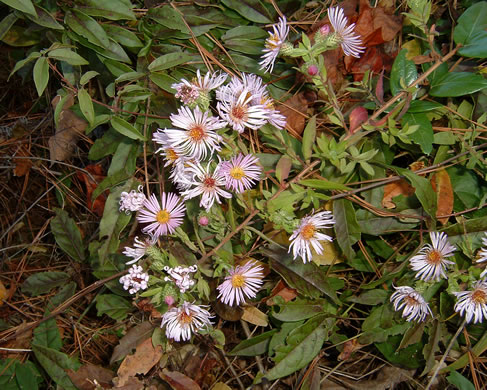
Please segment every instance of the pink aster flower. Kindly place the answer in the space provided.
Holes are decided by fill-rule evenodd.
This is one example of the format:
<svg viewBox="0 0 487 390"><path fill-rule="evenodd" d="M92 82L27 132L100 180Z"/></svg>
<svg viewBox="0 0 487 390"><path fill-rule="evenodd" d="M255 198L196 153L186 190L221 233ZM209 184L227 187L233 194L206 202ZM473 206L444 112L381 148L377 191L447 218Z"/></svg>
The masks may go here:
<svg viewBox="0 0 487 390"><path fill-rule="evenodd" d="M465 315L467 324L474 320L473 323L482 323L484 319L487 319L487 280L480 280L476 282L472 291L454 292L455 296L458 298L454 308L455 311L460 313L461 316Z"/></svg>
<svg viewBox="0 0 487 390"><path fill-rule="evenodd" d="M134 264L146 254L147 249L153 246L157 242L157 238L151 235L140 241L137 236L136 236L133 244L134 248L129 247L125 247L125 251L121 252L126 256L133 259L125 263L128 265Z"/></svg>
<svg viewBox="0 0 487 390"><path fill-rule="evenodd" d="M166 135L166 130L158 129L153 135L152 140L157 143L161 147L155 151L166 159L165 167L169 166L173 166L178 163L183 159L184 155L183 150L179 147L172 145L170 140L167 134Z"/></svg>
<svg viewBox="0 0 487 390"><path fill-rule="evenodd" d="M289 28L286 24L286 17L281 17L278 24L273 26L273 32L268 32L269 36L265 42L265 48L263 49L263 53L262 60L258 63L261 65L260 70L265 69L266 72L272 72L275 62L283 45L284 44L289 33Z"/></svg>
<svg viewBox="0 0 487 390"><path fill-rule="evenodd" d="M231 306L238 305L245 302L245 298L255 298L257 291L261 288L263 276L262 270L264 268L252 261L248 261L244 266L237 266L229 270L229 275L225 277L224 282L220 284L217 288L219 292L218 298L224 303Z"/></svg>
<svg viewBox="0 0 487 390"><path fill-rule="evenodd" d="M365 47L362 46L362 41L360 37L354 33L355 23L353 23L347 27L348 21L347 17L345 17L343 9L339 7L333 7L328 10L328 16L330 23L334 29L335 37L340 45L345 55L360 58L360 55L365 51Z"/></svg>
<svg viewBox="0 0 487 390"><path fill-rule="evenodd" d="M422 295L412 288L408 286L402 286L398 287L392 286L397 290L392 295L390 299L394 306L395 311L399 311L403 308L402 317L406 317L406 321L414 321L421 322L425 320L428 314L433 315L428 304L424 299Z"/></svg>
<svg viewBox="0 0 487 390"><path fill-rule="evenodd" d="M299 226L293 233L289 239L291 243L289 247L289 253L292 249L294 258L301 257L304 263L311 261L312 257L311 246L318 255L322 254L324 248L319 241L332 241L332 237L319 232L318 230L324 228L331 228L335 223L332 213L329 211L322 211L310 216L304 217L301 221Z"/></svg>
<svg viewBox="0 0 487 390"><path fill-rule="evenodd" d="M175 97L180 99L183 104L191 105L195 103L199 96L199 90L197 86L184 79L182 79L180 83L176 83L172 84L171 88L177 90Z"/></svg>
<svg viewBox="0 0 487 390"><path fill-rule="evenodd" d="M258 165L259 159L251 154L244 156L241 152L238 156L233 157L228 161L221 162L221 173L226 177L226 188L234 191L238 193L241 193L251 188L255 183L255 182L260 180L260 175L263 169Z"/></svg>
<svg viewBox="0 0 487 390"><path fill-rule="evenodd" d="M201 306L189 303L190 302L185 302L180 306L171 308L163 315L162 320L161 327L166 326L166 338L175 340L177 342L190 340L192 334L202 329L210 326L212 317L206 308L206 306Z"/></svg>
<svg viewBox="0 0 487 390"><path fill-rule="evenodd" d="M222 174L219 166L217 166L213 172L211 172L210 161L204 169L198 162L197 164L189 163L188 172L192 173L193 177L188 190L184 191L181 195L187 200L201 195L200 206L205 208L208 213L215 201L220 204L220 197L227 198L231 198L232 194L226 191L222 188L225 184L225 178Z"/></svg>
<svg viewBox="0 0 487 390"><path fill-rule="evenodd" d="M417 271L416 278L426 281L432 280L437 282L441 280L441 278L447 278L446 269L455 262L447 260L447 258L453 256L456 248L448 242L448 236L443 232L430 232L430 236L432 244L427 244L422 247L417 254L410 259L411 268L415 271Z"/></svg>
<svg viewBox="0 0 487 390"><path fill-rule="evenodd" d="M170 118L173 125L184 130L174 129L165 129L164 132L171 147L179 149L187 158L199 160L204 159L215 151L221 151L219 144L222 140L222 137L215 133L215 130L220 129L226 126L226 122L222 121L218 118L209 116L209 111L203 113L198 106L193 111L188 107L183 107L178 110L178 114L171 114Z"/></svg>
<svg viewBox="0 0 487 390"><path fill-rule="evenodd" d="M138 222L143 223L150 223L142 229L143 232L158 237L162 235L173 234L176 228L181 225L185 212L185 205L180 202L180 198L175 194L171 193L162 193L161 199L162 207L154 194L151 195L144 203L144 208L139 213L137 217Z"/></svg>

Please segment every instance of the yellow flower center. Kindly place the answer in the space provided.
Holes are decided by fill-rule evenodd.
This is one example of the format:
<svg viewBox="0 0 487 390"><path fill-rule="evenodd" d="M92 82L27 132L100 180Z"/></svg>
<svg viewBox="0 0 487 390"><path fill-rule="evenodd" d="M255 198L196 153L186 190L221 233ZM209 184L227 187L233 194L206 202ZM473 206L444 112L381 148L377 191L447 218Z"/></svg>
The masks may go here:
<svg viewBox="0 0 487 390"><path fill-rule="evenodd" d="M245 277L241 275L237 274L234 274L231 279L231 283L234 288L240 288L244 286L245 282Z"/></svg>
<svg viewBox="0 0 487 390"><path fill-rule="evenodd" d="M418 304L418 301L413 297L409 295L404 298L404 299L408 307L409 306L413 306Z"/></svg>
<svg viewBox="0 0 487 390"><path fill-rule="evenodd" d="M246 118L246 111L247 113L246 107L241 105L236 105L238 106L233 107L230 114L231 118L235 120L240 121Z"/></svg>
<svg viewBox="0 0 487 390"><path fill-rule="evenodd" d="M245 173L243 169L240 167L234 167L229 172L231 177L237 180L241 180L244 176L245 178Z"/></svg>
<svg viewBox="0 0 487 390"><path fill-rule="evenodd" d="M168 160L174 161L178 159L179 157L175 151L171 148L170 148L166 150L166 156Z"/></svg>
<svg viewBox="0 0 487 390"><path fill-rule="evenodd" d="M480 289L474 291L471 297L472 301L473 301L477 304L483 304L487 303L487 295L485 291Z"/></svg>
<svg viewBox="0 0 487 390"><path fill-rule="evenodd" d="M278 44L279 42L279 38L277 34L273 34L273 35L269 37L266 41L265 46L268 49L273 50L279 46Z"/></svg>
<svg viewBox="0 0 487 390"><path fill-rule="evenodd" d="M440 252L436 250L431 250L427 255L426 257L426 261L430 264L436 265L440 264L443 258Z"/></svg>
<svg viewBox="0 0 487 390"><path fill-rule="evenodd" d="M311 224L306 224L301 230L301 236L306 240L307 240L311 239L314 235L316 231L315 227Z"/></svg>
<svg viewBox="0 0 487 390"><path fill-rule="evenodd" d="M161 223L159 224L165 224L169 222L170 216L169 212L166 210L161 210L157 213L156 218L157 222Z"/></svg>
<svg viewBox="0 0 487 390"><path fill-rule="evenodd" d="M205 134L204 128L202 126L198 125L192 127L189 132L189 136L192 140L196 142L200 141L204 138Z"/></svg>
<svg viewBox="0 0 487 390"><path fill-rule="evenodd" d="M193 322L193 318L192 314L187 315L189 314L182 312L179 317L180 322L184 324L191 324Z"/></svg>

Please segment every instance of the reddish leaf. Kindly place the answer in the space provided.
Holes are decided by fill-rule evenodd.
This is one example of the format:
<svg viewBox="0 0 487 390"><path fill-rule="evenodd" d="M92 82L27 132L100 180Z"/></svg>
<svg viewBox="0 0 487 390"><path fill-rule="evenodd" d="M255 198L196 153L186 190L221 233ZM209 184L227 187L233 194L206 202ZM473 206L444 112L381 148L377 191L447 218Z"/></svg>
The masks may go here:
<svg viewBox="0 0 487 390"><path fill-rule="evenodd" d="M96 388L95 381L103 387L106 388L111 388L110 384L114 374L111 370L89 363L84 365L77 371L70 370L66 370L67 373L74 385L80 390L95 390Z"/></svg>
<svg viewBox="0 0 487 390"><path fill-rule="evenodd" d="M276 107L280 112L280 113L286 117L286 128L292 133L296 134L301 135L304 129L306 117L307 117L308 101L305 97L304 93L299 93L287 100L282 104L275 105Z"/></svg>
<svg viewBox="0 0 487 390"><path fill-rule="evenodd" d="M89 172L91 176L82 171L78 171L77 174L78 179L84 182L86 190L86 201L88 209L94 212L100 217L102 217L106 200L109 193L108 190L103 193L97 197L93 202L92 199L92 194L98 185L105 177L103 174L103 170L101 166L96 164L85 166L85 170Z"/></svg>
<svg viewBox="0 0 487 390"><path fill-rule="evenodd" d="M415 191L413 187L404 179L391 183L387 184L384 188L384 193L382 201L382 206L389 209L392 209L396 207L395 203L391 200L395 197L401 195L407 196L411 196Z"/></svg>
<svg viewBox="0 0 487 390"><path fill-rule="evenodd" d="M453 191L450 179L448 172L444 169L439 169L431 178L431 184L434 190L437 194L437 209L436 216L446 215L451 214L453 208L454 198ZM448 222L449 217L442 218L438 218L439 222L444 225Z"/></svg>
<svg viewBox="0 0 487 390"><path fill-rule="evenodd" d="M349 119L350 123L349 130L352 134L357 130L358 130L362 123L366 122L368 118L368 114L367 110L363 107L359 106L354 109L351 111Z"/></svg>
<svg viewBox="0 0 487 390"><path fill-rule="evenodd" d="M29 172L32 165L32 160L29 159L30 153L23 144L18 150L13 160L15 165L14 171L14 175L18 177L25 176Z"/></svg>
<svg viewBox="0 0 487 390"><path fill-rule="evenodd" d="M279 296L283 298L287 303L297 297L297 290L290 288L281 280L280 280L276 286L273 289L269 297L266 301L267 305L273 305L274 303L274 299L272 299L276 296Z"/></svg>
<svg viewBox="0 0 487 390"><path fill-rule="evenodd" d="M376 87L375 93L379 103L384 104L384 94L383 83L384 69L383 69L379 76Z"/></svg>
<svg viewBox="0 0 487 390"><path fill-rule="evenodd" d="M160 375L162 379L170 385L172 389L177 390L201 390L200 386L194 381L185 375L181 373L177 372L171 372L167 370L163 370L163 371Z"/></svg>

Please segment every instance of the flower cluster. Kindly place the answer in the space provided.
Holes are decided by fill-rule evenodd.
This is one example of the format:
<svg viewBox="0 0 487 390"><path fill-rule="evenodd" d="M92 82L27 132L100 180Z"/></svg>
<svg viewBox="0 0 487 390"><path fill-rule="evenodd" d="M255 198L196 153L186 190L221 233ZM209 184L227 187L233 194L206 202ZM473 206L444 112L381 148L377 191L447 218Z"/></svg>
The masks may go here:
<svg viewBox="0 0 487 390"><path fill-rule="evenodd" d="M140 266L134 265L129 269L129 273L123 276L119 280L125 290L129 290L129 294L134 294L141 290L147 289L148 286L149 276L147 273L143 272L143 268Z"/></svg>
<svg viewBox="0 0 487 390"><path fill-rule="evenodd" d="M166 281L170 281L174 282L177 287L179 288L181 293L184 293L193 286L194 286L195 282L192 278L190 274L197 272L197 266L193 265L195 266L185 267L178 266L174 268L171 268L167 266L164 267L164 271L168 273L171 276L163 278Z"/></svg>
<svg viewBox="0 0 487 390"><path fill-rule="evenodd" d="M129 192L122 192L121 194L120 203L119 201L120 206L119 210L120 212L124 211L127 215L131 212L137 211L141 209L143 204L146 199L145 195L142 191L142 185L140 185L137 191L133 190Z"/></svg>

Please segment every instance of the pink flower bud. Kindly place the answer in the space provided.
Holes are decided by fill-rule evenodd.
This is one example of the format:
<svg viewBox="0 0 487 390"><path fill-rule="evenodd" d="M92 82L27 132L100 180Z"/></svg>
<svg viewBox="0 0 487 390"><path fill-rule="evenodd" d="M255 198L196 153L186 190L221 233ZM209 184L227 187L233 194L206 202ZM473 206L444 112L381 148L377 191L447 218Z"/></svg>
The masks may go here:
<svg viewBox="0 0 487 390"><path fill-rule="evenodd" d="M324 36L328 35L330 32L330 26L328 24L324 24L326 25L321 26L319 30L321 35Z"/></svg>
<svg viewBox="0 0 487 390"><path fill-rule="evenodd" d="M310 76L315 76L318 72L318 67L314 64L313 64L308 67L307 71Z"/></svg>
<svg viewBox="0 0 487 390"><path fill-rule="evenodd" d="M208 217L204 216L201 216L198 221L199 225L203 227L208 225L209 221Z"/></svg>
<svg viewBox="0 0 487 390"><path fill-rule="evenodd" d="M167 295L164 300L165 300L165 302L168 306L172 306L175 302L175 300L173 296L169 295Z"/></svg>

